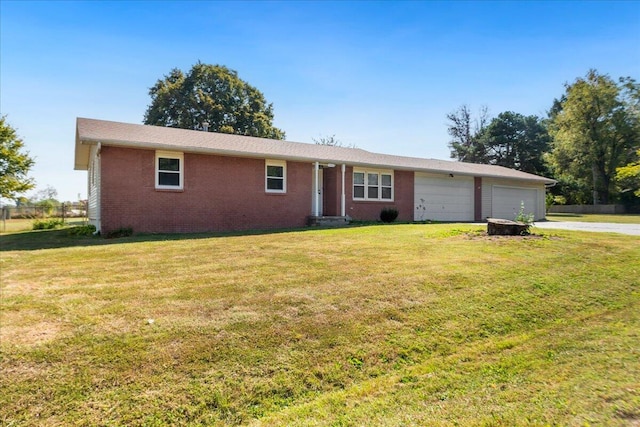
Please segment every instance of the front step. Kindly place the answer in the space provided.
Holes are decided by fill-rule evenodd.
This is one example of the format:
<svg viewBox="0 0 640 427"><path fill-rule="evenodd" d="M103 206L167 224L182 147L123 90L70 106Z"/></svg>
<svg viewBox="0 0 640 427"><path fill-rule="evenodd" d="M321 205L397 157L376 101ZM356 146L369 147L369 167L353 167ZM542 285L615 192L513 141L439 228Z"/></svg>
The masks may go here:
<svg viewBox="0 0 640 427"><path fill-rule="evenodd" d="M307 219L307 226L328 227L339 227L348 225L351 219L347 216L309 216Z"/></svg>

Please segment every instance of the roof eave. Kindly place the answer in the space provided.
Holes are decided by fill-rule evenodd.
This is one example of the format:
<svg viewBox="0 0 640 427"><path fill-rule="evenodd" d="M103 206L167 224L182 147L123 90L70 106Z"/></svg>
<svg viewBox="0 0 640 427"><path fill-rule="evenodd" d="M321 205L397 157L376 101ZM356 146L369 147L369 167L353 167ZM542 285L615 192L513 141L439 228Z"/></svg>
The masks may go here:
<svg viewBox="0 0 640 427"><path fill-rule="evenodd" d="M79 131L76 127L75 153L74 160L74 170L88 170L89 166L89 160L91 148L90 145L95 144L92 142L87 142L81 139L79 133Z"/></svg>

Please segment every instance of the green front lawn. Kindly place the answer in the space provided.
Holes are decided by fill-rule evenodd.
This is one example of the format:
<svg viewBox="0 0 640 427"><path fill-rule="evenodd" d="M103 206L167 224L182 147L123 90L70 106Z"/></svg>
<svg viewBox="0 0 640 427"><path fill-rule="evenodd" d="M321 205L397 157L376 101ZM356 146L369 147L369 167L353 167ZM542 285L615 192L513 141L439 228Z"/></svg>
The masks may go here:
<svg viewBox="0 0 640 427"><path fill-rule="evenodd" d="M486 237L483 225L415 224L231 235L143 236L111 240L68 236L66 229L0 236L1 305L0 320L0 425L478 425L634 425L640 421L640 250L637 237L562 231L527 237Z"/></svg>

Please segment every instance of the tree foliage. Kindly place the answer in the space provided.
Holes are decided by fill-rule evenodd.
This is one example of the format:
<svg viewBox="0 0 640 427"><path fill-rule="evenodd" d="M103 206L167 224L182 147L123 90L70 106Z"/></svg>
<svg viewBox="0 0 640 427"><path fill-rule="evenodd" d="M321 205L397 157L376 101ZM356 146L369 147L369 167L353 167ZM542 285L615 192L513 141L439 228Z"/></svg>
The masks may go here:
<svg viewBox="0 0 640 427"><path fill-rule="evenodd" d="M500 114L489 123L482 131L478 139L478 144L482 151L486 163L503 166L530 173L545 175L546 171L542 157L549 143L549 135L541 119L536 116L524 116L518 113L507 111Z"/></svg>
<svg viewBox="0 0 640 427"><path fill-rule="evenodd" d="M451 157L459 161L474 163L486 163L486 158L484 148L479 140L482 133L488 122L488 109L485 105L481 108L477 118L473 119L471 111L467 105L462 105L456 110L446 115L449 122L447 129L448 133L452 138L449 143L451 153Z"/></svg>
<svg viewBox="0 0 640 427"><path fill-rule="evenodd" d="M29 171L35 162L24 149L24 143L17 135L16 131L6 122L6 115L0 118L0 197L11 199L15 198L17 194L23 193L34 187L34 181L27 176Z"/></svg>
<svg viewBox="0 0 640 427"><path fill-rule="evenodd" d="M56 189L49 185L44 188L38 191L32 196L32 202L35 206L43 208L43 212L47 215L51 215L56 207L61 205L60 200L57 200L58 193Z"/></svg>
<svg viewBox="0 0 640 427"><path fill-rule="evenodd" d="M640 90L635 81L629 78L621 79L618 84L607 75L601 75L595 70L590 70L584 78L578 78L574 83L565 85L567 91L558 105L554 105L553 114L550 118L550 132L552 136L551 150L546 158L556 177L573 187L573 191L578 191L577 201L586 202L590 192L593 203L608 203L615 192L614 179L618 167L628 163L640 141L638 106L640 101Z"/></svg>
<svg viewBox="0 0 640 427"><path fill-rule="evenodd" d="M322 145L340 147L352 148L356 148L355 144L346 144L341 141L335 137L335 134L330 136L321 136L317 139L313 138L312 139L316 145Z"/></svg>
<svg viewBox="0 0 640 427"><path fill-rule="evenodd" d="M259 90L239 78L237 72L221 65L211 65L197 62L186 75L180 69L175 69L158 81L149 91L152 100L144 116L145 124L191 129L201 129L208 124L208 130L219 132L284 140L285 132L273 126L273 107Z"/></svg>
<svg viewBox="0 0 640 427"><path fill-rule="evenodd" d="M449 144L452 158L467 162L499 165L531 173L542 174L546 172L542 156L549 143L549 136L543 121L535 116L526 116L509 111L501 113L493 119L489 118L487 106L480 109L477 119L473 118L470 109L465 104L446 116L449 121L448 132L452 138Z"/></svg>

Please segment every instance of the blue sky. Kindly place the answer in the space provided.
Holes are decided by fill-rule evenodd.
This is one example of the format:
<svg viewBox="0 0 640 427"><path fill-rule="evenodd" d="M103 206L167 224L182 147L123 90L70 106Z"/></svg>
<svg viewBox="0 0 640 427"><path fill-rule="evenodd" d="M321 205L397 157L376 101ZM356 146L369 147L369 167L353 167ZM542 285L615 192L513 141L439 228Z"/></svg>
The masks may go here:
<svg viewBox="0 0 640 427"><path fill-rule="evenodd" d="M274 107L275 125L285 131L288 140L303 142L334 134L339 140L374 152L443 159L449 158L446 114L467 103L474 112L485 104L493 115L509 110L524 114L545 115L553 100L563 94L564 86L594 68L613 77L630 76L640 80L640 2L466 2L332 2L262 1L240 2L124 2L37 2L2 0L0 4L0 112L14 126L37 161L32 173L39 189L53 185L62 201L86 197L86 172L73 171L73 160L76 116L140 124L150 100L147 90L174 67L187 71L196 61L225 65L237 71L241 78L261 90Z"/></svg>

